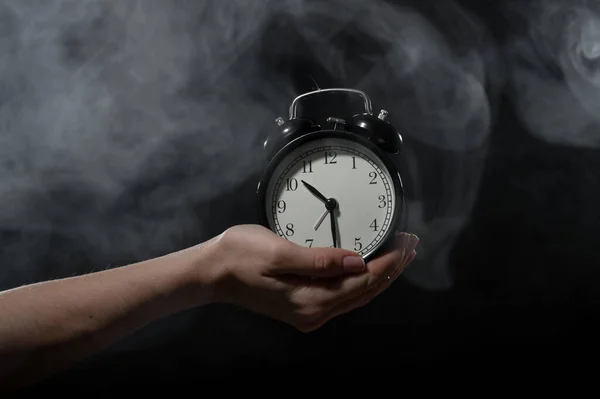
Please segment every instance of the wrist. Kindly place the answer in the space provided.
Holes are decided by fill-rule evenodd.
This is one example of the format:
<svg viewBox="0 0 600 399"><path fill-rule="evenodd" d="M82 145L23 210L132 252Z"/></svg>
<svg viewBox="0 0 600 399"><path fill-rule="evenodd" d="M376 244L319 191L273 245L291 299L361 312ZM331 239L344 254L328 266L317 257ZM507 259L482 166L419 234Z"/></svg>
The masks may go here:
<svg viewBox="0 0 600 399"><path fill-rule="evenodd" d="M181 292L185 292L191 306L200 306L222 301L220 285L224 278L218 255L217 240L212 239L203 243L170 255L177 257L181 266L179 267Z"/></svg>

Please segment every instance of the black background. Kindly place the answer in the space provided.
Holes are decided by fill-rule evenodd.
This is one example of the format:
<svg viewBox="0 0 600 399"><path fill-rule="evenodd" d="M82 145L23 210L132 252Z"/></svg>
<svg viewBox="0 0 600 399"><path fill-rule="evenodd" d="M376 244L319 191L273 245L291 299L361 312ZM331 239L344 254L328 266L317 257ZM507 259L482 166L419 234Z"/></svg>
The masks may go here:
<svg viewBox="0 0 600 399"><path fill-rule="evenodd" d="M456 282L450 290L437 292L422 290L402 279L366 307L335 319L314 333L302 334L287 326L229 306L215 305L167 318L129 337L115 347L36 387L45 391L68 392L78 387L89 392L117 392L120 387L135 388L138 393L161 385L186 386L220 384L232 377L229 388L243 377L257 376L267 387L273 384L270 380L285 376L305 381L328 376L350 376L379 367L397 373L424 368L450 374L465 367L486 371L500 371L508 369L575 366L595 353L600 256L597 252L600 214L600 151L548 144L528 134L517 120L513 103L503 93L498 100L498 111L474 211L451 254L452 269ZM208 217L211 233L217 234L230 225L255 221L255 209L249 203L254 194L258 175L235 190L198 210L216 215ZM299 48L297 58L272 66L292 75L299 93L313 89L305 71L310 69L323 88L346 84L318 69L318 63L304 57ZM498 16L497 2L473 1L461 3L483 18L496 40L501 44L507 33L507 22ZM185 329L164 336L157 344L138 350L118 351L146 335L150 330L167 331L184 319L189 323ZM231 209L241 209L229 219L219 217ZM408 138L405 144L419 146Z"/></svg>

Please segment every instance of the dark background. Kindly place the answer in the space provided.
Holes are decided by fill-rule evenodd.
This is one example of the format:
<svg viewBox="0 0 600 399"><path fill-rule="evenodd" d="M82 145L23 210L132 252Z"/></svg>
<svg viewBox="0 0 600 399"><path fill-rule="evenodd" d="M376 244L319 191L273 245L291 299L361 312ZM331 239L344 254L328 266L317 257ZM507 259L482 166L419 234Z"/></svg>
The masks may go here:
<svg viewBox="0 0 600 399"><path fill-rule="evenodd" d="M600 257L597 252L597 241L600 236L600 150L554 143L540 138L523 125L509 90L508 66L512 58L502 51L520 25L518 18L511 22L504 11L505 1L462 1L462 6L481 19L498 53L488 86L494 115L491 133L479 149L460 152L445 151L418 140L415 132L405 132L405 146L418 155L420 164L455 163L471 164L480 166L472 209L464 226L457 230L448 261L453 281L450 287L431 289L404 277L366 307L335 319L314 333L302 334L287 326L229 306L215 305L173 316L145 328L109 350L36 387L47 392L79 388L95 391L116 392L119 386L128 386L143 391L165 384L205 386L257 375L269 386L268 378L293 377L292 370L302 373L302 379L326 375L347 376L379 367L398 374L410 369L449 372L466 367L489 371L510 368L574 367L595 352L595 338L597 334ZM343 78L328 71L293 33L293 28L280 21L294 42L293 50L281 57L265 51L263 67L274 76L287 75L296 95L315 88L307 70L321 87L356 86L373 66L360 60L353 60L351 54L375 50L368 42L356 39L350 24L337 40L344 41L350 73ZM200 232L192 230L166 245L167 249L185 247L219 233L232 224L255 222L253 197L259 174L255 174L208 202L187 205L203 228ZM85 245L60 236L53 236L46 253L38 261L37 279L56 277L58 265L67 261L84 265L94 251L85 249ZM179 179L176 165L131 188L131 198L142 198L163 182ZM452 14L436 10L441 2L414 2L450 37L453 27ZM437 197L442 194L435 184L423 184L419 200L430 205L429 213L443 213ZM7 229L3 240L32 240L36 235ZM126 200L110 209L124 215L136 208L136 201ZM293 96L283 97L281 106L265 116L268 121L284 113ZM103 254L114 264L145 257ZM230 67L252 76L243 55ZM331 111L320 104L302 110L316 116ZM393 113L393 106L374 91L373 101ZM2 282L9 287L28 280L16 278ZM65 201L78 193L58 193ZM243 131L246 121L231 121ZM267 35L261 39L266 49L271 38ZM348 112L343 102L337 114ZM425 260L420 260L410 267L417 269ZM190 83L189 91L203 90ZM430 173L434 181L445 178ZM272 31L281 33L275 21ZM76 205L87 201L76 199Z"/></svg>

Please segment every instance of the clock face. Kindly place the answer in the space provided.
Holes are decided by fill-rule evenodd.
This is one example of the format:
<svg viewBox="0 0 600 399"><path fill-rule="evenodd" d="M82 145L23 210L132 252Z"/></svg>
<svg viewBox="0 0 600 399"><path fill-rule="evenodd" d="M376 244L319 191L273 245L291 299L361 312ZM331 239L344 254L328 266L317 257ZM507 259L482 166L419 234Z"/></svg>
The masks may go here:
<svg viewBox="0 0 600 399"><path fill-rule="evenodd" d="M365 258L382 246L392 227L396 205L396 192L390 172L381 159L372 151L358 142L336 136L309 141L296 148L280 159L267 184L265 203L267 218L271 229L281 236L297 244L309 247L332 247L334 243L333 229L336 233L335 246L355 251ZM337 205L333 212L333 228L330 212L327 208L325 199L334 199Z"/></svg>

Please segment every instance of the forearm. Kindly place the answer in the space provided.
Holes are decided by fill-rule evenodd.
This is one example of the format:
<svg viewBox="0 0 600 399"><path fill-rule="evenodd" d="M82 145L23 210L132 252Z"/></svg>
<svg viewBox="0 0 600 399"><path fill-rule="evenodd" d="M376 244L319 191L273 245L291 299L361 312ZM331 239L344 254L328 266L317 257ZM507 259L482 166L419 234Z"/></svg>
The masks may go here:
<svg viewBox="0 0 600 399"><path fill-rule="evenodd" d="M36 379L64 368L85 357L106 347L125 336L155 320L173 313L208 302L210 298L209 282L201 280L197 269L203 267L201 248L195 248L159 258L102 272L26 286L0 293L0 386L9 381L19 381L23 377Z"/></svg>

